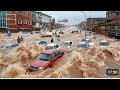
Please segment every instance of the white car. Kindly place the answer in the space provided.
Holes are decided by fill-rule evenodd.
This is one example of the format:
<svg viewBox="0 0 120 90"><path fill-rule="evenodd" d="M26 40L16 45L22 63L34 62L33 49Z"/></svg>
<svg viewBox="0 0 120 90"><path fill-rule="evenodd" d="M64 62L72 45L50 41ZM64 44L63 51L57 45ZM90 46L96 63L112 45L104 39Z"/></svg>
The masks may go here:
<svg viewBox="0 0 120 90"><path fill-rule="evenodd" d="M78 42L77 48L88 48L89 46L88 42L82 41L79 43Z"/></svg>
<svg viewBox="0 0 120 90"><path fill-rule="evenodd" d="M46 45L48 43L44 41L41 41L37 40L39 41L34 41L30 44L36 44L39 45L37 44L42 45Z"/></svg>
<svg viewBox="0 0 120 90"><path fill-rule="evenodd" d="M101 46L106 46L110 45L108 41L106 40L101 40L99 44Z"/></svg>
<svg viewBox="0 0 120 90"><path fill-rule="evenodd" d="M32 44L39 44L40 41L34 41L32 42L30 43Z"/></svg>
<svg viewBox="0 0 120 90"><path fill-rule="evenodd" d="M85 39L87 40L83 39L80 41L86 41L89 45L90 46L94 46L95 44L89 39Z"/></svg>
<svg viewBox="0 0 120 90"><path fill-rule="evenodd" d="M51 49L60 50L60 46L58 44L54 43L49 43L51 44L47 44L45 49L47 50Z"/></svg>
<svg viewBox="0 0 120 90"><path fill-rule="evenodd" d="M63 46L70 48L73 44L72 45L72 41L64 41L62 45Z"/></svg>
<svg viewBox="0 0 120 90"><path fill-rule="evenodd" d="M7 48L8 49L16 47L20 44L16 43L8 43L10 44L6 44L0 45L0 48Z"/></svg>
<svg viewBox="0 0 120 90"><path fill-rule="evenodd" d="M88 42L89 46L93 46L96 45L92 42Z"/></svg>

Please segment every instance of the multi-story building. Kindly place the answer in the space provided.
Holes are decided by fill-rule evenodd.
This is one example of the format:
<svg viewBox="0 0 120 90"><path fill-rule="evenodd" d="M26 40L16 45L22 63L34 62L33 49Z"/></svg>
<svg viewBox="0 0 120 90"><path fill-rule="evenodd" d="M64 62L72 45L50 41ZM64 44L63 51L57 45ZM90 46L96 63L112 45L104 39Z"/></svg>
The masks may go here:
<svg viewBox="0 0 120 90"><path fill-rule="evenodd" d="M0 11L5 13L6 14L2 16L7 16L5 17L6 19L6 28L5 27L3 31L6 31L4 30L8 28L9 28L11 32L17 32L21 30L29 30L31 28L32 20L32 12L30 11ZM3 17L2 17L3 19L5 18Z"/></svg>
<svg viewBox="0 0 120 90"><path fill-rule="evenodd" d="M10 30L14 31L12 30L27 30L31 27L32 21L32 12L30 11L7 11L7 25L10 29Z"/></svg>
<svg viewBox="0 0 120 90"><path fill-rule="evenodd" d="M106 27L107 27L107 31L106 29L108 35L120 37L120 11L107 11L106 14L106 18L111 19L111 21L103 25Z"/></svg>
<svg viewBox="0 0 120 90"><path fill-rule="evenodd" d="M36 23L35 28L39 30L42 28L46 28L50 30L51 28L51 16L48 15L41 12L37 12L39 11L35 12L36 14Z"/></svg>
<svg viewBox="0 0 120 90"><path fill-rule="evenodd" d="M95 26L99 24L107 22L109 20L106 18L87 18L87 20L86 25L88 30L92 30L94 27Z"/></svg>
<svg viewBox="0 0 120 90"><path fill-rule="evenodd" d="M95 32L107 35L118 36L120 37L120 11L107 11L106 14L106 19L107 21L106 22L98 23L94 26L93 31L95 31Z"/></svg>

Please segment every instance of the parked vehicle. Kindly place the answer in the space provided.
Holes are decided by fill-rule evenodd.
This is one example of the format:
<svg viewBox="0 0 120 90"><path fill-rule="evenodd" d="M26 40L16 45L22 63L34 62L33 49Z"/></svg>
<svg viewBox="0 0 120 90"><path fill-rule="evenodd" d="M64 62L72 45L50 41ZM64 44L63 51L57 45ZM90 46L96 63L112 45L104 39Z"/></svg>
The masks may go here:
<svg viewBox="0 0 120 90"><path fill-rule="evenodd" d="M89 39L84 40L86 39L84 39L80 40L85 42L86 41L89 45L90 46L94 46L95 44Z"/></svg>
<svg viewBox="0 0 120 90"><path fill-rule="evenodd" d="M42 52L37 56L37 58L30 63L28 69L30 71L43 70L47 68L47 67L51 67L53 63L59 59L59 58L63 57L64 54L65 53L57 50L46 50Z"/></svg>
<svg viewBox="0 0 120 90"><path fill-rule="evenodd" d="M93 42L89 39L85 39L87 40L83 39L81 41Z"/></svg>
<svg viewBox="0 0 120 90"><path fill-rule="evenodd" d="M10 44L6 44L0 45L0 48L7 48L8 49L18 46L20 44L14 43L8 43Z"/></svg>
<svg viewBox="0 0 120 90"><path fill-rule="evenodd" d="M58 44L54 43L49 43L51 44L46 45L46 50L52 49L59 50L60 50L60 46Z"/></svg>
<svg viewBox="0 0 120 90"><path fill-rule="evenodd" d="M68 47L68 48L72 46L72 41L64 41L62 45L64 47Z"/></svg>
<svg viewBox="0 0 120 90"><path fill-rule="evenodd" d="M107 46L111 44L106 40L101 40L99 44L101 46Z"/></svg>
<svg viewBox="0 0 120 90"><path fill-rule="evenodd" d="M82 41L77 45L77 48L88 48L89 46L88 42Z"/></svg>
<svg viewBox="0 0 120 90"><path fill-rule="evenodd" d="M42 32L42 34L43 36L41 37L52 37L53 33L51 32Z"/></svg>
<svg viewBox="0 0 120 90"><path fill-rule="evenodd" d="M48 43L46 41L42 41L36 40L38 41L33 41L32 44L37 44L42 45L46 45Z"/></svg>
<svg viewBox="0 0 120 90"><path fill-rule="evenodd" d="M45 41L40 41L39 44L42 45L47 45L47 42Z"/></svg>
<svg viewBox="0 0 120 90"><path fill-rule="evenodd" d="M34 41L30 43L32 44L39 44L40 41L38 40L39 41Z"/></svg>

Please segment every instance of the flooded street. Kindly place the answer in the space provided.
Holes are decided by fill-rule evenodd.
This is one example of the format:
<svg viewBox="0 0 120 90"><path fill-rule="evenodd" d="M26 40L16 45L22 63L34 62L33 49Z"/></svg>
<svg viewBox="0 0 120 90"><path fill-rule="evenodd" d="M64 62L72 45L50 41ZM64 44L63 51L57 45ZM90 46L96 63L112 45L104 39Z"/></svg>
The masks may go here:
<svg viewBox="0 0 120 90"><path fill-rule="evenodd" d="M88 48L81 48L79 49L76 47L81 40L82 39L84 39L85 32L83 31L80 33L70 33L70 31L75 30L81 31L78 28L74 27L67 27L58 29L64 32L64 34L60 34L60 41L57 41L57 39L54 34L53 38L54 42L59 44L60 46L64 41L69 40L73 42L73 46L69 48L63 49L61 47L61 50L65 52L65 55L54 63L50 69L50 67L44 70L40 70L32 72L29 72L25 74L26 66L32 61L30 60L34 60L37 55L42 51L43 51L45 47L31 45L35 47L30 48L30 42L37 40L43 40L47 42L48 43L50 43L51 39L51 37L41 37L41 33L35 34L22 35L22 33L13 34L11 37L7 38L7 37L3 39L3 38L2 34L0 38L0 43L16 42L16 39L18 35L21 36L23 36L24 40L20 45L12 49L1 49L0 52L0 77L6 77L10 78L14 76L16 78L120 78L120 75L112 76L110 76L106 75L106 70L109 69L119 69L120 71L120 49L119 44L120 46L120 41L117 39L111 38L103 35L95 34L92 32L90 35L88 30L87 32L88 34L87 37L87 38L93 40L91 41L95 43L95 46ZM105 39L109 41L110 42L110 46L102 47L99 44L99 42L103 39ZM94 39L94 34L96 37L96 39ZM18 65L18 68L14 67ZM55 32L55 30L52 31ZM59 32L58 30L57 34ZM11 65L15 64L14 65L14 66ZM9 69L7 68L8 66L9 68ZM6 54L6 59L5 57Z"/></svg>

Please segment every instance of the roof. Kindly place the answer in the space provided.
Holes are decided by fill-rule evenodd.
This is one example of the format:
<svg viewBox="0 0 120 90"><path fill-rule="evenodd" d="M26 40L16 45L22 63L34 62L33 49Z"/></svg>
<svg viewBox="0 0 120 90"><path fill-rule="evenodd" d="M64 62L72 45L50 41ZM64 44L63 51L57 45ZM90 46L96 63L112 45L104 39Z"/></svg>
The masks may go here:
<svg viewBox="0 0 120 90"><path fill-rule="evenodd" d="M7 43L9 44L5 44L3 45L9 46L14 44L18 44L16 43Z"/></svg>
<svg viewBox="0 0 120 90"><path fill-rule="evenodd" d="M107 40L102 40L99 42L107 42Z"/></svg>
<svg viewBox="0 0 120 90"><path fill-rule="evenodd" d="M46 50L41 53L51 54L57 50Z"/></svg>
<svg viewBox="0 0 120 90"><path fill-rule="evenodd" d="M83 41L78 44L87 44L85 43L87 42Z"/></svg>
<svg viewBox="0 0 120 90"><path fill-rule="evenodd" d="M104 25L115 24L120 24L120 20L115 20L105 23L104 24Z"/></svg>
<svg viewBox="0 0 120 90"><path fill-rule="evenodd" d="M44 13L37 11L35 11L35 13L42 14L43 15L51 18L52 17Z"/></svg>
<svg viewBox="0 0 120 90"><path fill-rule="evenodd" d="M99 18L87 18L87 20L107 20L107 18L103 17Z"/></svg>
<svg viewBox="0 0 120 90"><path fill-rule="evenodd" d="M63 41L66 42L73 42L71 41Z"/></svg>
<svg viewBox="0 0 120 90"><path fill-rule="evenodd" d="M39 43L41 41L33 41L33 43Z"/></svg>
<svg viewBox="0 0 120 90"><path fill-rule="evenodd" d="M49 43L47 46L50 45L48 46L58 45L55 43Z"/></svg>

